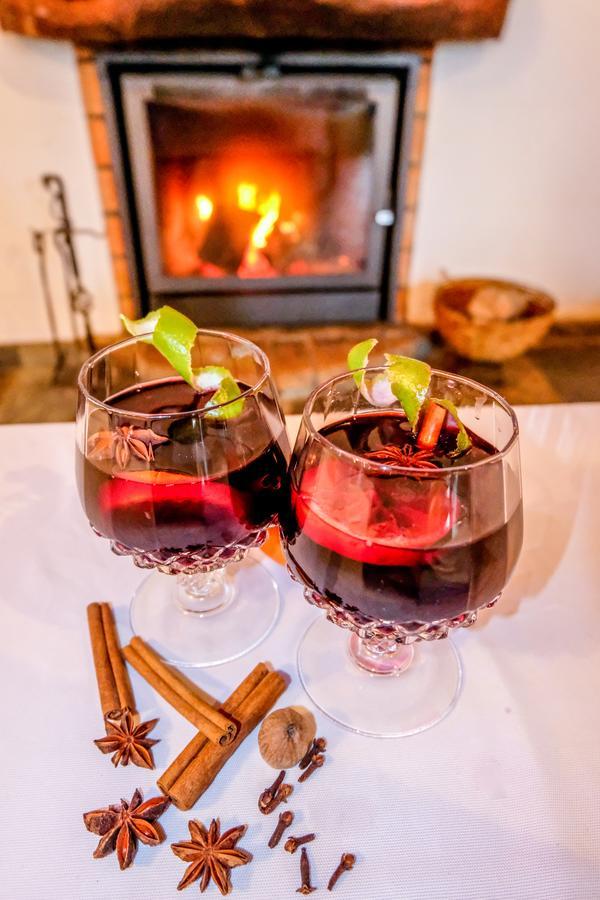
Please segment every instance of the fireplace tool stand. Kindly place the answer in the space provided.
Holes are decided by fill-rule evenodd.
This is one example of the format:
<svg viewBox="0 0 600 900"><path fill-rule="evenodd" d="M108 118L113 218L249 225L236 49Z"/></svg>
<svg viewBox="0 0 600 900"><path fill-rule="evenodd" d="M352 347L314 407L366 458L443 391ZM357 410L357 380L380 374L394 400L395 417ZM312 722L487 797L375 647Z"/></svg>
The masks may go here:
<svg viewBox="0 0 600 900"><path fill-rule="evenodd" d="M66 354L59 337L55 311L48 275L45 236L44 231L34 230L32 234L33 248L37 258L39 276L51 337L54 353L54 364L52 376L52 384L57 384L66 363Z"/></svg>
<svg viewBox="0 0 600 900"><path fill-rule="evenodd" d="M63 273L75 334L75 316L79 315L84 329L85 343L90 354L94 353L97 348L91 328L90 311L93 301L91 293L84 287L81 279L79 263L74 244L74 235L83 233L104 237L104 235L91 230L74 229L69 215L64 182L58 174L44 174L41 182L50 194L50 211L57 223L52 232L54 243L62 263Z"/></svg>

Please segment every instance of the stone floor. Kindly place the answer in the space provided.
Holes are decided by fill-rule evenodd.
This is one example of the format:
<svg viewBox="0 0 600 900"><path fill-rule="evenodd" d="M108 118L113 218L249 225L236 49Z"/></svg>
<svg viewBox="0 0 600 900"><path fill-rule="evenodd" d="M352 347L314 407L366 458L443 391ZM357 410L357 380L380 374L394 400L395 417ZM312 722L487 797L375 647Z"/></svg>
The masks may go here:
<svg viewBox="0 0 600 900"><path fill-rule="evenodd" d="M249 330L237 329L260 345L269 356L285 413L301 412L304 400L312 388L327 378L345 369L345 359L349 347L368 336L377 336L382 343L379 349L425 359L433 366L469 376L500 391L512 404L521 404L584 401L600 401L600 322L556 324L540 347L521 357L501 365L472 363L461 359L447 349L433 333L404 326L379 323L356 326L333 326L296 329L268 328ZM73 344L68 348L67 364L57 380L53 379L54 356L50 345L38 344L0 348L0 423L64 421L74 419L76 399L75 381L78 369L87 353Z"/></svg>

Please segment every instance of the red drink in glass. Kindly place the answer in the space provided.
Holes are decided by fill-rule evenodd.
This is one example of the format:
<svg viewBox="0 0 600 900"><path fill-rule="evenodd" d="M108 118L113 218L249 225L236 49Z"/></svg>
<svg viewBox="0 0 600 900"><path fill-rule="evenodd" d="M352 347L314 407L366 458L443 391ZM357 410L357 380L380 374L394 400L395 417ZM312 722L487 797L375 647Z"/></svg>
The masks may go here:
<svg viewBox="0 0 600 900"><path fill-rule="evenodd" d="M268 360L259 348L248 341L231 334L197 329L190 353L190 365L203 389L198 391L182 378L143 334L101 350L84 365L79 376L79 402L77 414L77 474L81 502L95 533L108 539L115 554L130 556L138 567L157 570L139 586L130 606L131 627L169 660L180 665L207 666L234 659L256 646L274 625L280 604L277 587L269 571L248 552L265 542L268 527L276 523L283 493L288 451L284 420L270 375ZM229 385L226 393L217 394L225 376ZM236 613L224 615L231 603ZM229 398L217 404L217 396Z"/></svg>
<svg viewBox="0 0 600 900"><path fill-rule="evenodd" d="M375 621L431 623L455 617L493 601L501 591L515 565L522 539L522 513L520 503L507 521L475 539L462 535L459 526L465 501L450 483L422 475L436 469L415 467L413 477L372 469L368 479L357 477L356 468L341 457L326 455L311 467L304 469L300 483L293 488L290 508L284 524L289 562L294 572L310 588L334 603ZM402 412L363 413L328 426L320 432L332 445L370 462L383 447L402 447L408 460L418 461L420 450ZM435 449L426 459L433 466L450 469L491 457L497 450L471 431L472 448L457 460L450 455L456 446L457 428L446 424ZM490 497L491 504L500 498Z"/></svg>
<svg viewBox="0 0 600 900"><path fill-rule="evenodd" d="M272 432L264 433L269 404L264 398L259 411L255 397L250 397L240 415L226 423L205 417L200 430L197 420L177 419L178 414L203 410L212 393L199 394L179 377L140 385L121 392L107 401L114 409L113 428L131 429L132 440L144 424L163 440L154 444L152 468L132 452L124 472L115 470L113 458L98 459L78 453L78 472L83 503L91 523L98 533L124 548L167 560L179 553L198 553L210 556L213 552L252 542L257 532L271 524L277 515L286 463L285 451L287 438L272 406ZM131 426L128 411L145 414L147 421ZM155 418L167 414L167 421Z"/></svg>
<svg viewBox="0 0 600 900"><path fill-rule="evenodd" d="M315 390L307 402L290 467L289 498L281 525L290 572L304 587L305 598L328 615L311 625L298 647L299 677L317 707L351 730L379 736L399 736L418 732L440 720L453 706L462 684L458 652L446 638L451 628L473 624L480 609L496 603L516 563L522 542L522 515L518 431L515 414L501 397L474 381L432 370L429 390L431 418L419 420L416 437L392 391L374 390L389 382L386 367L375 367L334 377Z"/></svg>

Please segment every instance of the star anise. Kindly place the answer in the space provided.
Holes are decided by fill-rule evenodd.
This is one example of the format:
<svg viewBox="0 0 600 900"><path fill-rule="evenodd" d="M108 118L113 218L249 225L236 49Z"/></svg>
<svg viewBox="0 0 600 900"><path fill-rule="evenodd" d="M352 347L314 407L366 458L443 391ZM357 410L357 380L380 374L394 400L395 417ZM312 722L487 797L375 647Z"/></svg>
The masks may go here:
<svg viewBox="0 0 600 900"><path fill-rule="evenodd" d="M223 896L232 891L230 876L231 868L249 863L252 858L251 854L241 849L236 849L235 845L245 832L247 827L243 825L229 829L221 835L219 819L213 819L208 829L196 819L188 822L191 840L177 843L171 845L172 850L181 859L190 864L176 889L182 890L200 878L200 891L204 893L212 878Z"/></svg>
<svg viewBox="0 0 600 900"><path fill-rule="evenodd" d="M98 431L89 438L87 457L93 460L114 459L120 469L125 469L132 455L145 462L154 461L154 446L169 442L168 438L156 433L151 429L126 425L117 427L113 430Z"/></svg>
<svg viewBox="0 0 600 900"><path fill-rule="evenodd" d="M107 716L105 720L107 735L94 741L97 747L104 753L113 753L111 760L116 767L120 764L124 766L131 762L138 766L151 769L155 767L151 749L159 740L147 738L148 733L154 728L159 719L155 719L138 724L138 717L128 709L124 709L116 718Z"/></svg>
<svg viewBox="0 0 600 900"><path fill-rule="evenodd" d="M170 805L170 799L163 796L152 798L142 803L142 792L137 788L130 802L123 800L118 804L84 813L83 818L87 830L102 837L93 854L93 858L101 858L110 854L116 849L120 868L124 869L131 865L137 850L137 840L152 846L161 843L165 838L164 830L155 822Z"/></svg>
<svg viewBox="0 0 600 900"><path fill-rule="evenodd" d="M387 464L425 469L436 469L439 467L435 463L431 462L433 455L431 451L427 450L421 450L415 451L411 445L407 443L401 447L391 444L387 444L377 450L371 451L364 454L366 458Z"/></svg>

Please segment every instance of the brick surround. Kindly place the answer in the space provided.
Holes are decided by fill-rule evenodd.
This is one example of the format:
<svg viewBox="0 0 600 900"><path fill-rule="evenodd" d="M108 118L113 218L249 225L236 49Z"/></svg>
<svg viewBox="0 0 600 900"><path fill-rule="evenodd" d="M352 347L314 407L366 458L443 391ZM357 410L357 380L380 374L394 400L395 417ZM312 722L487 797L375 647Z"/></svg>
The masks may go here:
<svg viewBox="0 0 600 900"><path fill-rule="evenodd" d="M129 271L129 262L127 258L119 200L110 148L102 93L93 51L81 47L77 52L78 69L82 96L101 199L107 237L120 310L128 316L135 315L137 311Z"/></svg>

